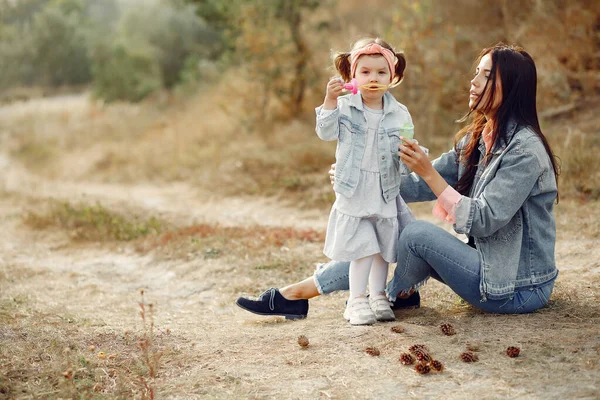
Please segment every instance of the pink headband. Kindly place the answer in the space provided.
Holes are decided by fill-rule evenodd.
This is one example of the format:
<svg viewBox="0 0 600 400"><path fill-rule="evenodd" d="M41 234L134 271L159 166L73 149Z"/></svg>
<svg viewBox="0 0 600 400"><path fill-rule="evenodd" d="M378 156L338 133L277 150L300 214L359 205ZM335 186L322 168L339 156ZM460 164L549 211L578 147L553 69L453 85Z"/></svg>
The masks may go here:
<svg viewBox="0 0 600 400"><path fill-rule="evenodd" d="M351 52L350 56L351 72L351 76L354 77L355 72L358 59L362 55L366 55L381 54L386 60L388 64L390 71L391 76L390 81L394 80L395 72L395 56L393 52L388 49L383 47L376 43L372 43L360 49Z"/></svg>

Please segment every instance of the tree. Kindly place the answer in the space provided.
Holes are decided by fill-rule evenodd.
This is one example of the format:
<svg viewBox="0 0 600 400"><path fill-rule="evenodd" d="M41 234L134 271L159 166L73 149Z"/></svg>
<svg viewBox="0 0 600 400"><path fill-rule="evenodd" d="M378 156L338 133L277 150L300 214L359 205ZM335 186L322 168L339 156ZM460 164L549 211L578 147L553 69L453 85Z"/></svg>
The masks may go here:
<svg viewBox="0 0 600 400"><path fill-rule="evenodd" d="M307 66L312 54L306 41L304 25L308 15L315 13L317 9L332 5L334 1L298 0L273 0L269 1L233 0L226 2L218 0L190 0L198 4L198 13L220 33L225 50L223 58L227 65L236 65L242 68L250 81L259 83L262 88L262 102L259 119L266 119L266 113L271 97L275 97L284 105L282 114L297 115L301 113L308 80ZM256 99L251 100L256 105Z"/></svg>
<svg viewBox="0 0 600 400"><path fill-rule="evenodd" d="M40 11L35 14L32 21L31 42L33 49L33 62L39 75L38 82L52 86L58 86L67 84L76 85L90 82L90 65L87 48L85 33L82 27L84 19L82 1L76 0L51 1Z"/></svg>

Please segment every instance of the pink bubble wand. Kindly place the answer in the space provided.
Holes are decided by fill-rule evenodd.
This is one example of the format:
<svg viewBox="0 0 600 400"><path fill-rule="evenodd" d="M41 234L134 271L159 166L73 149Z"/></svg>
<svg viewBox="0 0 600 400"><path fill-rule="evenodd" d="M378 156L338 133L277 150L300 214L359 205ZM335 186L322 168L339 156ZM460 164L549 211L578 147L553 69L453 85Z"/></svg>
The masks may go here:
<svg viewBox="0 0 600 400"><path fill-rule="evenodd" d="M349 83L343 83L343 88L347 90L352 92L352 94L357 94L358 92L358 86L357 81L354 77Z"/></svg>

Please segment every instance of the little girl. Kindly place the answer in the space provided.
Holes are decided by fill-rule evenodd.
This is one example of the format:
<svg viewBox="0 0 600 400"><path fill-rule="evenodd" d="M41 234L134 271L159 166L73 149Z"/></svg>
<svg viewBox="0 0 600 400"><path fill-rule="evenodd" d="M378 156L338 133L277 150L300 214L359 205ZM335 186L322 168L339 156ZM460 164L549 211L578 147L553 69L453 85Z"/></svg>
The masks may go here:
<svg viewBox="0 0 600 400"><path fill-rule="evenodd" d="M324 250L325 255L336 261L350 261L349 283L350 293L344 316L353 325L368 325L376 322L396 319L384 292L389 264L396 261L396 244L399 235L397 198L400 184L400 161L398 156L401 128L407 126L412 130L412 119L406 107L395 100L387 90L401 82L406 64L403 54L395 52L390 45L380 39L365 38L356 42L350 53L339 53L334 58L334 66L346 83L354 78L360 91L356 94L340 96L344 87L343 81L335 77L328 82L324 104L316 108L316 133L323 140L337 140L335 177L334 188L336 199L330 214ZM370 295L366 295L368 282ZM407 207L401 200L400 206Z"/></svg>

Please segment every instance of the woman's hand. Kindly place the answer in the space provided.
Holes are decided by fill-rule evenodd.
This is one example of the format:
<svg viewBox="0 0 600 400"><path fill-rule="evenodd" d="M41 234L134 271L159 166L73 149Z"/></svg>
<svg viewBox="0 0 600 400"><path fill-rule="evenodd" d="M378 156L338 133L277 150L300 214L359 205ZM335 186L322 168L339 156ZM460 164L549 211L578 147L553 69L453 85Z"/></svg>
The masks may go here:
<svg viewBox="0 0 600 400"><path fill-rule="evenodd" d="M417 141L413 139L408 139L401 137L402 142L399 146L399 158L414 172L426 181L435 171L427 155L419 146Z"/></svg>
<svg viewBox="0 0 600 400"><path fill-rule="evenodd" d="M333 185L335 180L335 173L336 163L332 164L329 171L328 171L331 184Z"/></svg>
<svg viewBox="0 0 600 400"><path fill-rule="evenodd" d="M434 168L426 153L421 149L416 140L412 139L408 139L401 137L402 143L399 147L399 154L400 158L411 170L422 178L428 185L436 196L439 196L445 189L448 185L444 179Z"/></svg>

